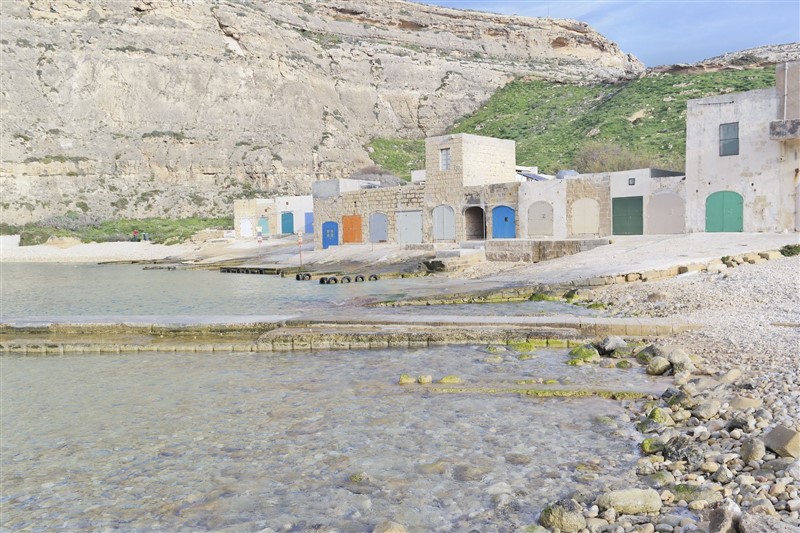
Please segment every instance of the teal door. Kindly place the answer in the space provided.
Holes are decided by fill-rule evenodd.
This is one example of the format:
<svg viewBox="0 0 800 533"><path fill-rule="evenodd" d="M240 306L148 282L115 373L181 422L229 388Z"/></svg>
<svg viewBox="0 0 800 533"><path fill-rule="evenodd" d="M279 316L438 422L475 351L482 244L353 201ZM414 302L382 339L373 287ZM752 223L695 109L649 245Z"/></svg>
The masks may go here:
<svg viewBox="0 0 800 533"><path fill-rule="evenodd" d="M612 233L615 235L643 235L643 196L632 197L612 198Z"/></svg>
<svg viewBox="0 0 800 533"><path fill-rule="evenodd" d="M706 203L706 232L743 232L743 197L737 193L730 191L718 191L708 196Z"/></svg>
<svg viewBox="0 0 800 533"><path fill-rule="evenodd" d="M292 212L285 212L281 214L281 233L286 234L290 234L294 233L294 217Z"/></svg>
<svg viewBox="0 0 800 533"><path fill-rule="evenodd" d="M258 222L258 230L260 230L260 233L265 236L269 234L269 227L268 220L264 217L260 217L259 221Z"/></svg>

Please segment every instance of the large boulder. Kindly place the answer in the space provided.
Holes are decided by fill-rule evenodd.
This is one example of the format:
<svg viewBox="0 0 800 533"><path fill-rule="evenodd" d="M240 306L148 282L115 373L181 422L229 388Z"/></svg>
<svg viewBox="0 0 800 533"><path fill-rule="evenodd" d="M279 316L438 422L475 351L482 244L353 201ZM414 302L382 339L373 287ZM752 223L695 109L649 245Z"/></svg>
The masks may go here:
<svg viewBox="0 0 800 533"><path fill-rule="evenodd" d="M675 373L687 371L690 372L696 369L695 365L688 354L683 349L675 347L670 348L672 349L667 350L666 357L672 365Z"/></svg>
<svg viewBox="0 0 800 533"><path fill-rule="evenodd" d="M764 437L764 443L766 447L774 451L782 457L789 457L800 458L800 433L784 426L778 425Z"/></svg>
<svg viewBox="0 0 800 533"><path fill-rule="evenodd" d="M774 517L758 514L744 514L739 521L739 533L800 533L800 527L794 526L786 523Z"/></svg>
<svg viewBox="0 0 800 533"><path fill-rule="evenodd" d="M615 351L624 349L628 347L628 343L618 336L608 336L601 340L596 346L601 355L612 355Z"/></svg>
<svg viewBox="0 0 800 533"><path fill-rule="evenodd" d="M626 489L607 492L597 498L596 503L601 509L608 509L613 508L617 514L636 514L655 513L661 510L662 503L658 492L652 489Z"/></svg>
<svg viewBox="0 0 800 533"><path fill-rule="evenodd" d="M647 375L662 375L671 369L671 364L665 357L656 356L651 359L647 365L646 369Z"/></svg>
<svg viewBox="0 0 800 533"><path fill-rule="evenodd" d="M586 527L586 522L583 512L582 506L574 499L562 499L548 506L543 510L539 519L539 523L543 526L554 529L556 528L566 533L574 533L583 529Z"/></svg>

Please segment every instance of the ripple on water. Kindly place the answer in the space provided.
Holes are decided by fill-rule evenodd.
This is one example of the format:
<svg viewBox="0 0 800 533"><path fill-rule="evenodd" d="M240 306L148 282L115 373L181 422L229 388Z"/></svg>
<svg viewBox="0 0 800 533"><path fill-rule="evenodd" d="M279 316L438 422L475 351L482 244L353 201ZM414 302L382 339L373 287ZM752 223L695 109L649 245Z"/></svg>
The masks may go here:
<svg viewBox="0 0 800 533"><path fill-rule="evenodd" d="M384 519L393 519L415 529L507 531L519 524L532 523L543 504L579 486L594 490L613 479L626 476L637 457L635 437L620 420L625 412L618 403L595 399L535 399L516 396L438 395L424 392L419 386L396 386L399 373L443 375L457 374L470 383L490 383L522 377L562 377L589 387L654 387L647 377L631 371L566 366L564 352L541 350L531 359L501 358L501 362L487 363L485 350L472 347L442 347L407 351L392 350L273 355L198 353L44 357L3 356L2 526L9 529L33 529L218 530L228 527L243 530L322 524L348 531L367 530ZM597 415L610 417L598 425Z"/></svg>

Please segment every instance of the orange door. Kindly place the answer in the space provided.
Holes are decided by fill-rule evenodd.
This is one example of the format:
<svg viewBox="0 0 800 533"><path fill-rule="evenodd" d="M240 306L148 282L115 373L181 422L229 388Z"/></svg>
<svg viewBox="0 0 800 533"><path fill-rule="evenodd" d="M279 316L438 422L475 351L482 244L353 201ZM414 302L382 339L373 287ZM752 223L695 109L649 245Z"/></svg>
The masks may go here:
<svg viewBox="0 0 800 533"><path fill-rule="evenodd" d="M360 215L342 216L343 228L343 243L359 243L363 242L362 235L362 218Z"/></svg>

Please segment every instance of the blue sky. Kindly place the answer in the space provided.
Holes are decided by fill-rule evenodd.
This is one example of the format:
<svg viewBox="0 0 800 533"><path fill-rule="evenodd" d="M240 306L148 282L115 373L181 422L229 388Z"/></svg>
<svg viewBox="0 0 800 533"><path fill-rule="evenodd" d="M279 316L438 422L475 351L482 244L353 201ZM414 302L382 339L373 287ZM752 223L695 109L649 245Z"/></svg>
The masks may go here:
<svg viewBox="0 0 800 533"><path fill-rule="evenodd" d="M454 8L537 17L569 18L584 21L606 37L617 43L624 52L633 54L648 66L681 63L691 63L725 53L768 44L780 44L800 41L800 0L735 0L731 1L687 0L542 0L420 0L424 3Z"/></svg>

